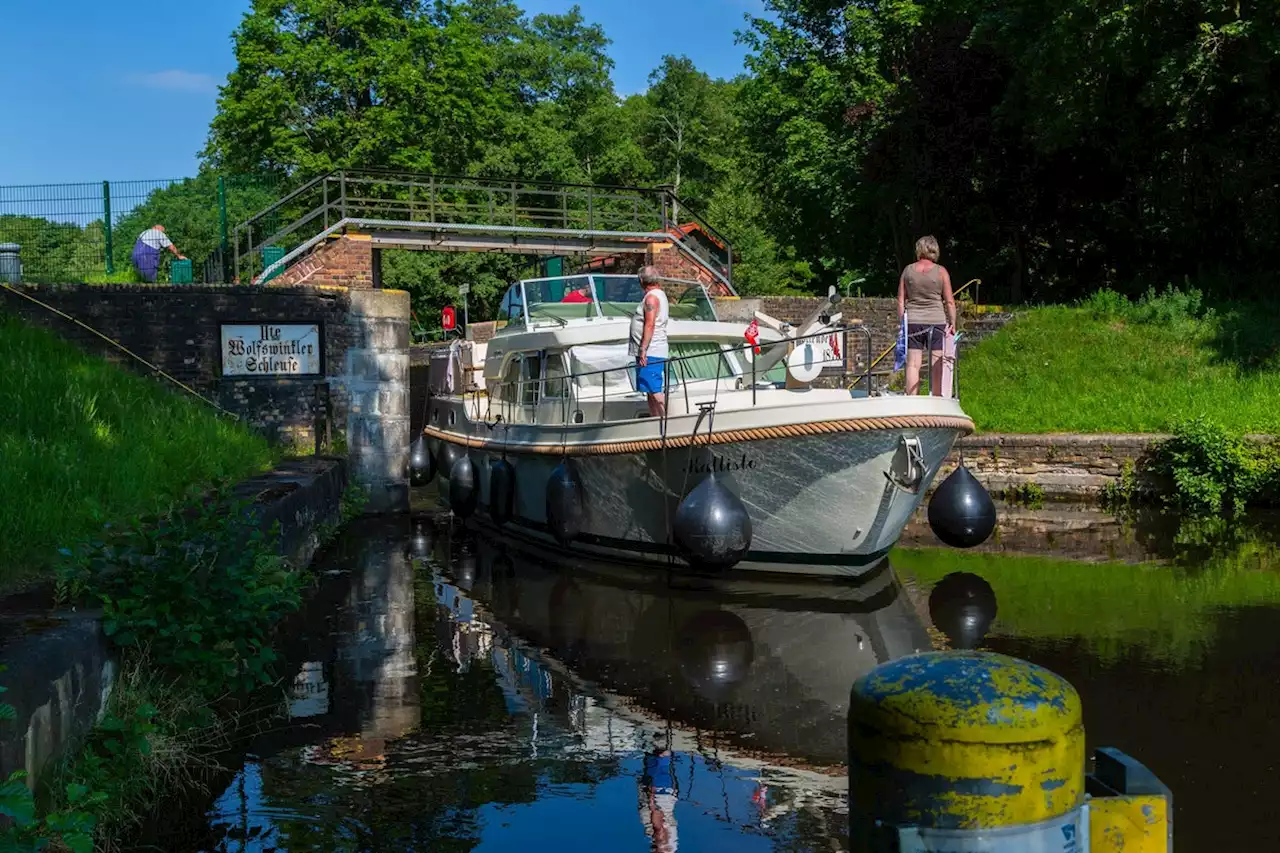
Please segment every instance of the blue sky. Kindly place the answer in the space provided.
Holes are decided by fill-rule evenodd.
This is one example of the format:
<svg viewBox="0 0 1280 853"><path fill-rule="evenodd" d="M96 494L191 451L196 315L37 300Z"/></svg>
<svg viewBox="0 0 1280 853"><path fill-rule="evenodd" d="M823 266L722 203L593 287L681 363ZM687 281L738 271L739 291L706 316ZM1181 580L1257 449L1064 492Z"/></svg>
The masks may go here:
<svg viewBox="0 0 1280 853"><path fill-rule="evenodd" d="M217 89L233 66L231 35L249 4L240 0L187 0L170 4L129 0L107 3L84 0L9 0L1 4L6 37L0 76L0 185L182 177L193 173L215 108ZM745 26L744 15L762 13L763 0L687 0L682 4L646 4L628 0L577 0L587 19L601 24L613 42L614 80L621 95L645 90L647 76L664 54L687 55L712 76L730 77L742 70L744 51L733 34ZM573 0L522 0L527 12L562 12L574 5Z"/></svg>

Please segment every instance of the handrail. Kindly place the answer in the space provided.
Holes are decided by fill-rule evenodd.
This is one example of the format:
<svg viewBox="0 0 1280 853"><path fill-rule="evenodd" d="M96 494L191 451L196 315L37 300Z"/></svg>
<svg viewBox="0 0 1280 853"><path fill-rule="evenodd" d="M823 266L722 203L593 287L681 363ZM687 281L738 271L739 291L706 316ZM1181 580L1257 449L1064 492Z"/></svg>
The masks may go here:
<svg viewBox="0 0 1280 853"><path fill-rule="evenodd" d="M896 340L895 343L889 347L876 358L871 364L868 369L873 368L881 362L887 355L895 350L897 345ZM953 298L957 297L972 285L981 285L981 279L975 278L967 282L957 290L953 292Z"/></svg>
<svg viewBox="0 0 1280 853"><path fill-rule="evenodd" d="M610 233L622 232L617 226L633 226L626 230L665 235L666 240L732 292L732 247L727 238L669 188L421 173L392 168L334 169L313 178L235 226L234 261L238 274L243 266L249 279L254 279L255 254L267 246L321 219L326 230L332 220L374 215L383 212L404 212L415 221L420 212L435 220L437 211L445 211L444 218L462 219L461 224L516 225L518 220L567 225L586 216L588 230ZM703 252L683 238L670 215L675 205L706 234L711 245ZM293 211L308 194L315 196L300 204L304 210ZM274 223L279 220L290 220L283 228ZM312 237L300 241L314 245Z"/></svg>
<svg viewBox="0 0 1280 853"><path fill-rule="evenodd" d="M495 397L490 391L512 387L519 389L520 385L536 384L539 390L538 399L561 399L564 406L568 406L570 395L547 398L545 392L548 381L564 381L566 385L582 378L633 371L635 365L625 365L598 370L579 372L568 370L563 377L553 377L549 380L544 374L537 379L517 379L491 383L486 382L485 393L488 404L483 420L488 424L495 399L501 408L538 404L525 404L518 401ZM859 333L865 337L868 357L871 351L872 339L870 331L863 324L838 326L824 331L792 338L784 337L769 341L761 340L759 344L762 348L799 343L815 339L828 339L836 334ZM669 358L664 361L664 385L669 388L675 387L670 381L673 364L678 368L683 362L706 358L709 354L703 353ZM694 379L682 375L679 385L686 390L690 382L746 379L745 375L728 374L722 377ZM739 345L717 344L719 354L725 357L734 352L742 352L756 345L747 342ZM601 407L600 423L608 422L604 408L607 398L608 383L601 382ZM869 397L872 390L872 377L869 367L863 374ZM754 391L760 384L753 369L750 389ZM475 410L477 419L481 419L479 412L479 393L477 389ZM440 389L430 388L429 393L433 396L441 396ZM847 355L842 355L840 359L846 368L843 372L847 372ZM500 422L511 423L500 414L494 424ZM564 423L555 426L570 426L566 409ZM467 390L463 388L459 395L466 399ZM690 416L697 413L686 411L683 416ZM752 407L757 404L753 394ZM579 403L587 398L578 397ZM748 390L744 387L735 390Z"/></svg>
<svg viewBox="0 0 1280 853"><path fill-rule="evenodd" d="M341 220L304 242L267 266L253 279L254 283L261 281L272 271L281 270L325 239L348 227L365 228L401 228L410 230L427 231L448 229L465 232L519 235L577 237L607 237L652 242L667 242L701 260L674 235L666 232L643 232L605 231L586 229L545 228L534 226L485 225L468 223L448 223L405 220L385 220L348 217ZM721 275L705 263L700 264L736 295L730 283Z"/></svg>

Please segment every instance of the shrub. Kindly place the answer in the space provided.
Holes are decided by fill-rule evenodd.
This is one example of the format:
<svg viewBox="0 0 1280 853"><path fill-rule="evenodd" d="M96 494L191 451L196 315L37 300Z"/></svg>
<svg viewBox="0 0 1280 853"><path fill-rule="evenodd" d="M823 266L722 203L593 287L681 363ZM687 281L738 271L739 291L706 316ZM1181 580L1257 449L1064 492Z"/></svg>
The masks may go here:
<svg viewBox="0 0 1280 853"><path fill-rule="evenodd" d="M1211 314L1204 306L1203 292L1196 288L1180 289L1170 285L1162 292L1157 292L1154 288L1150 288L1133 308L1130 313L1130 318L1136 322L1168 327L1191 324Z"/></svg>
<svg viewBox="0 0 1280 853"><path fill-rule="evenodd" d="M276 655L268 645L270 630L281 616L300 607L303 580L278 553L275 535L265 534L255 522L248 503L230 501L224 492L210 499L158 520L137 520L68 555L61 582L72 596L88 595L102 604L104 629L116 644L127 649L146 649L157 667L182 673L185 680L209 698L230 691L249 690L270 681L269 667Z"/></svg>
<svg viewBox="0 0 1280 853"><path fill-rule="evenodd" d="M1097 319L1105 320L1126 319L1134 306L1125 296L1109 288L1103 288L1078 302L1081 308L1090 312Z"/></svg>
<svg viewBox="0 0 1280 853"><path fill-rule="evenodd" d="M1130 322L1169 327L1184 326L1212 316L1212 310L1205 308L1203 292L1196 288L1181 289L1169 284L1162 292L1152 287L1135 303L1120 293L1108 288L1101 289L1078 302L1079 306L1101 320L1125 320Z"/></svg>
<svg viewBox="0 0 1280 853"><path fill-rule="evenodd" d="M1278 470L1276 451L1269 446L1252 444L1202 417L1175 424L1172 437L1156 447L1154 469L1170 479L1175 489L1167 500L1185 510L1201 513L1217 513L1226 508L1239 513L1249 504L1268 499Z"/></svg>

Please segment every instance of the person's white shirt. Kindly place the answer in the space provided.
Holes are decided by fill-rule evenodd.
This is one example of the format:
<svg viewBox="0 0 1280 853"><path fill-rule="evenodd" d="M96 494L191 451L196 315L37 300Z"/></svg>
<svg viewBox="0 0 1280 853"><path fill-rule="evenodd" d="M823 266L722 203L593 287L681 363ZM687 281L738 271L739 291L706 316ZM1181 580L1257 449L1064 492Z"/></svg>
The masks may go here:
<svg viewBox="0 0 1280 853"><path fill-rule="evenodd" d="M646 356L664 359L668 357L668 347L667 328L669 316L669 301L664 291L660 288L656 288L645 293L632 318L630 328L629 354L634 357L640 356L640 345L643 339L644 317L644 303L650 295L656 295L659 303L658 310L654 320L653 330Z"/></svg>
<svg viewBox="0 0 1280 853"><path fill-rule="evenodd" d="M172 242L165 232L155 228L150 228L139 234L138 241L156 250L163 250L169 248L172 244Z"/></svg>

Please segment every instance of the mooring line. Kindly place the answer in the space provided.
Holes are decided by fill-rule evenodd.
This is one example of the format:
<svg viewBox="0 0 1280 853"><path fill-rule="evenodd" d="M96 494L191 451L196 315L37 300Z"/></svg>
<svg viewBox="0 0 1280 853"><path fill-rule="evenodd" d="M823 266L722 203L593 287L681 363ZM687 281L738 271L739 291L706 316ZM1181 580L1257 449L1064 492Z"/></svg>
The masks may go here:
<svg viewBox="0 0 1280 853"><path fill-rule="evenodd" d="M240 415L225 409L158 367L130 350L122 344L74 317L30 295L19 290L7 283L0 282L0 286L83 328L112 345L176 385L215 409L237 420L241 419Z"/></svg>

